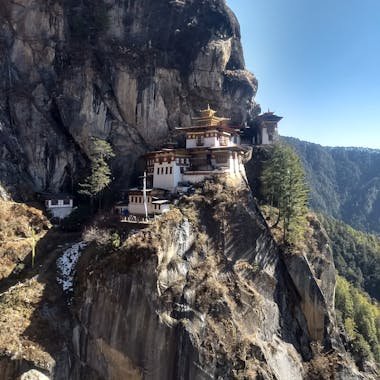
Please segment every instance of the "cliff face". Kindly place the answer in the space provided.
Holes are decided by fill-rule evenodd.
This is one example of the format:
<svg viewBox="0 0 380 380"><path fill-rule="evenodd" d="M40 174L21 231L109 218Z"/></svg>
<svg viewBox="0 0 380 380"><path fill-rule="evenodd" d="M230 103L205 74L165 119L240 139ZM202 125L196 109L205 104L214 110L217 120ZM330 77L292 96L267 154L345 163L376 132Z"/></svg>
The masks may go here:
<svg viewBox="0 0 380 380"><path fill-rule="evenodd" d="M110 255L98 255L90 246L87 256L102 259L87 261L81 274L76 299L78 322L74 330L75 362L73 379L129 378L134 379L210 379L219 378L254 379L303 379L314 373L318 376L333 375L338 379L357 379L361 378L342 357L334 362L334 354L327 359L328 369L319 367L309 360L323 355L323 350L330 351L336 338L331 307L335 280L320 274L318 279L314 274L316 266L304 256L299 256L293 261L284 258L279 251L263 219L246 191L214 185L182 202L179 209L170 213L147 230L131 237L120 250ZM324 262L325 270L335 269L331 260ZM320 344L322 354L314 352L312 342Z"/></svg>
<svg viewBox="0 0 380 380"><path fill-rule="evenodd" d="M183 198L176 208L144 230L133 234L118 248L109 243L91 244L84 250L76 268L75 294L72 300L56 281L64 272L56 272L55 263L67 249L72 252L79 235L66 236L50 230L37 246L36 266L19 274L13 273L0 283L0 327L6 334L0 334L0 380L8 380L36 376L58 380L113 379L283 379L373 379L359 373L342 348L335 330L333 303L335 283L334 268L325 234L316 220L310 218L310 236L303 252L281 252L245 186L238 187L220 183L205 183L193 196Z"/></svg>
<svg viewBox="0 0 380 380"><path fill-rule="evenodd" d="M125 186L132 173L136 159L149 148L156 147L167 139L175 127L188 125L194 112L208 103L237 122L244 121L254 108L253 98L257 85L254 76L245 70L238 22L223 0L201 0L172 1L138 0L126 1L106 0L95 3L88 0L80 2L70 0L64 1L21 0L17 2L3 0L0 11L0 140L1 144L0 183L14 195L25 196L32 191L71 189L73 181L80 176L85 165L89 138L93 136L106 139L112 143L117 157L113 165L115 177Z"/></svg>

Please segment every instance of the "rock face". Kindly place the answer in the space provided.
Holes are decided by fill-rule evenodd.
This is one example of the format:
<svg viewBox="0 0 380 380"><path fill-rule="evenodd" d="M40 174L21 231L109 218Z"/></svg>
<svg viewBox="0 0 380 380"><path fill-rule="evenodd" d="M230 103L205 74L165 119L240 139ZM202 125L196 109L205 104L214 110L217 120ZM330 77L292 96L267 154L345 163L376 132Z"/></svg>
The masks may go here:
<svg viewBox="0 0 380 380"><path fill-rule="evenodd" d="M134 379L290 379L305 379L310 372L308 361L317 355L312 349L312 341L328 351L335 336L330 301L335 279L324 276L315 277L313 262L302 255L293 261L284 258L278 249L261 215L244 190L223 189L223 185L213 185L201 195L196 195L182 203L179 210L175 210L147 230L134 236L118 251L91 263L80 275L81 283L76 299L78 324L74 330L74 342L76 357L73 379L129 378ZM338 379L343 370L356 380L361 376L350 369L350 364L341 359L336 369L333 362L326 362ZM333 261L325 261L326 270L333 269ZM89 248L88 257L101 257ZM301 282L310 284L302 291ZM323 370L313 367L313 373Z"/></svg>
<svg viewBox="0 0 380 380"><path fill-rule="evenodd" d="M253 98L257 85L254 76L245 70L238 22L223 0L197 0L175 1L137 0L127 1L103 0L94 5L92 1L62 1L22 0L15 2L4 0L0 10L0 156L0 185L13 195L25 198L31 191L43 191L72 190L73 183L81 176L86 164L89 138L93 136L109 140L117 155L113 165L114 173L125 188L132 173L136 160L143 152L164 142L177 126L189 125L191 115L208 103L237 122L245 121L254 108Z"/></svg>

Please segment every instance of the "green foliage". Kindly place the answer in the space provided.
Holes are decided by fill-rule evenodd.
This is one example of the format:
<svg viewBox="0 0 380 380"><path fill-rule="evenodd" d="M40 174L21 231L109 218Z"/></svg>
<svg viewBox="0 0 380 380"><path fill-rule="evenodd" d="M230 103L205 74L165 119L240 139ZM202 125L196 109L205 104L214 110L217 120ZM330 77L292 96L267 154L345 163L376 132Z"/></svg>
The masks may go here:
<svg viewBox="0 0 380 380"><path fill-rule="evenodd" d="M119 248L121 244L121 239L119 234L115 232L115 233L112 234L110 239L111 243L111 244L113 247L114 248Z"/></svg>
<svg viewBox="0 0 380 380"><path fill-rule="evenodd" d="M373 358L380 363L380 306L376 303L372 303L368 296L356 288L341 276L337 276L337 281L335 307L340 313L346 331L351 341L352 347L352 351L358 361L361 361Z"/></svg>
<svg viewBox="0 0 380 380"><path fill-rule="evenodd" d="M380 234L380 191L380 150L376 150L356 148L335 148L325 147L291 138L282 138L294 148L301 158L305 168L309 185L311 189L310 204L314 210L325 213L335 218L342 220L355 228L368 232Z"/></svg>
<svg viewBox="0 0 380 380"><path fill-rule="evenodd" d="M84 182L80 184L81 189L78 193L89 196L92 200L95 197L101 198L101 194L104 189L110 184L111 180L111 171L107 162L108 159L114 157L113 151L109 143L103 140L94 138L92 140L90 157L91 163L91 174L86 178Z"/></svg>
<svg viewBox="0 0 380 380"><path fill-rule="evenodd" d="M307 205L308 201L308 190L305 181L305 175L300 160L293 150L288 146L280 144L276 144L273 149L271 158L265 162L261 178L262 188L262 192L268 203L279 210L276 225L282 220L283 226L283 243L295 243L302 240L306 222Z"/></svg>
<svg viewBox="0 0 380 380"><path fill-rule="evenodd" d="M327 217L323 215L319 215L319 220L321 221L329 236L331 241L331 246L334 256L335 266L340 274L356 286L364 290L371 296L380 301L380 240L377 236L358 231L340 221Z"/></svg>

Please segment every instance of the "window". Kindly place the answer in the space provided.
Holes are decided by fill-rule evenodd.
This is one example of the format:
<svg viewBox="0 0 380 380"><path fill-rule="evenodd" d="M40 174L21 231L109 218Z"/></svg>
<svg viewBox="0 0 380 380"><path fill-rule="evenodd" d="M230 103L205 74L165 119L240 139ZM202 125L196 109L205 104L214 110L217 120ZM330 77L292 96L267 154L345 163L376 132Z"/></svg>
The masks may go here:
<svg viewBox="0 0 380 380"><path fill-rule="evenodd" d="M164 174L164 168L162 166L161 170L161 174Z"/></svg>
<svg viewBox="0 0 380 380"><path fill-rule="evenodd" d="M58 200L51 200L51 205L58 205Z"/></svg>
<svg viewBox="0 0 380 380"><path fill-rule="evenodd" d="M204 144L204 140L202 135L198 135L197 138L196 145L199 146L203 146Z"/></svg>
<svg viewBox="0 0 380 380"><path fill-rule="evenodd" d="M171 166L170 168L170 174L174 173L173 172L173 168Z"/></svg>
<svg viewBox="0 0 380 380"><path fill-rule="evenodd" d="M160 168L157 168L157 175L161 174L160 173Z"/></svg>
<svg viewBox="0 0 380 380"><path fill-rule="evenodd" d="M63 202L64 205L70 205L71 204L70 199L65 199Z"/></svg>
<svg viewBox="0 0 380 380"><path fill-rule="evenodd" d="M165 173L167 176L168 172L168 167L166 167L165 169Z"/></svg>

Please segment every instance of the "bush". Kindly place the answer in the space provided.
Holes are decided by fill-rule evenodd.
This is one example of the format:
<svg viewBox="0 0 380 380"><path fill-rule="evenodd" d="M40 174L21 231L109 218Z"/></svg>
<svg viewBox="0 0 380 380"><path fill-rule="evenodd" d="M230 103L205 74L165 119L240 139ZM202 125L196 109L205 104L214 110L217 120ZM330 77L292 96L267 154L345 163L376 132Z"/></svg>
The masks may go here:
<svg viewBox="0 0 380 380"><path fill-rule="evenodd" d="M108 229L99 228L98 226L91 226L84 231L83 236L83 240L88 243L94 243L100 246L109 246L116 249L121 246L121 238L119 234Z"/></svg>

